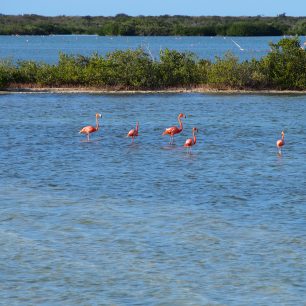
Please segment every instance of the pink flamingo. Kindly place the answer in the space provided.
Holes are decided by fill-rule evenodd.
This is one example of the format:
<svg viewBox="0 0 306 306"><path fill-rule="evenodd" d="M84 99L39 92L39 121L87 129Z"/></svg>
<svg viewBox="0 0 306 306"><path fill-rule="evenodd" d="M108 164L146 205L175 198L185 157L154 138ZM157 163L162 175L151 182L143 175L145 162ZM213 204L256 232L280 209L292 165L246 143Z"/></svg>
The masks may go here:
<svg viewBox="0 0 306 306"><path fill-rule="evenodd" d="M139 127L139 123L137 121L136 126L136 128L134 129L132 129L128 132L127 137L132 137L132 142L134 142L134 138L138 136Z"/></svg>
<svg viewBox="0 0 306 306"><path fill-rule="evenodd" d="M89 141L89 136L90 134L99 130L99 118L103 117L102 116L101 114L97 113L96 114L96 127L92 126L87 126L82 128L79 132L81 134L86 134L87 136L87 141Z"/></svg>
<svg viewBox="0 0 306 306"><path fill-rule="evenodd" d="M165 130L162 134L163 136L166 135L170 135L170 144L173 144L174 140L174 135L179 133L182 132L183 128L183 124L182 123L181 118L186 118L186 116L182 113L181 112L178 116L178 121L180 125L180 127L174 126L170 127L166 129Z"/></svg>
<svg viewBox="0 0 306 306"><path fill-rule="evenodd" d="M199 131L198 130L195 126L192 130L193 136L193 138L191 138L187 139L184 145L184 147L188 148L187 149L187 152L190 153L191 153L191 147L196 144L196 140L197 141L195 133Z"/></svg>
<svg viewBox="0 0 306 306"><path fill-rule="evenodd" d="M282 137L281 139L277 140L276 145L278 149L278 153L281 155L282 154L281 149L285 144L284 138L285 134L283 130L281 133Z"/></svg>

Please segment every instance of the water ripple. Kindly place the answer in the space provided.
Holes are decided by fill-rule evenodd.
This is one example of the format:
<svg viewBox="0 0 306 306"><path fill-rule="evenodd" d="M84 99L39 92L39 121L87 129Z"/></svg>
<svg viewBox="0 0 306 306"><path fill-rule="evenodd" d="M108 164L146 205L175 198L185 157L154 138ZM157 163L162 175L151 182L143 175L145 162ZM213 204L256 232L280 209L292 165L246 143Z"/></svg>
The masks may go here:
<svg viewBox="0 0 306 306"><path fill-rule="evenodd" d="M275 305L302 305L305 299L306 242L304 233L305 225L305 146L301 145L306 142L305 127L306 101L304 96L283 96L174 94L162 95L62 95L53 94L23 95L13 94L0 97L0 127L8 133L0 135L1 166L0 181L0 242L1 250L0 299L6 304L102 304L135 305L139 304L204 305ZM160 135L164 128L176 123L177 108L190 115L184 122L185 131L175 137L175 145L168 145L169 139ZM93 124L96 109L104 113L101 129L88 144L78 132L83 123ZM189 137L193 126L199 127L198 142L190 155L183 148L184 140ZM278 157L275 142L284 126L288 128L286 145L282 157ZM140 134L133 145L125 136L137 119L140 123Z"/></svg>

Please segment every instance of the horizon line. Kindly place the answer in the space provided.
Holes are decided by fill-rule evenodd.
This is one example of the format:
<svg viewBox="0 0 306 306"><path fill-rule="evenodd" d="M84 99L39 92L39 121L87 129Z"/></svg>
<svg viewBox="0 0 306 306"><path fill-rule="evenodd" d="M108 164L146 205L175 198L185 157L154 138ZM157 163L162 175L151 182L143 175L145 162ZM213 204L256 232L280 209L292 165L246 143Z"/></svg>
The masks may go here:
<svg viewBox="0 0 306 306"><path fill-rule="evenodd" d="M286 15L285 13L279 14L275 16L259 14L255 15L190 15L172 14L150 15L145 15L141 14L137 15L131 15L124 13L119 13L112 15L70 15L64 14L54 15L50 15L31 13L8 14L1 13L0 12L0 16L30 16L51 17L94 17L92 18L99 17L121 17L119 16L126 17L222 17L227 18L225 17L236 18L249 17L270 18L306 18L306 16L300 16Z"/></svg>

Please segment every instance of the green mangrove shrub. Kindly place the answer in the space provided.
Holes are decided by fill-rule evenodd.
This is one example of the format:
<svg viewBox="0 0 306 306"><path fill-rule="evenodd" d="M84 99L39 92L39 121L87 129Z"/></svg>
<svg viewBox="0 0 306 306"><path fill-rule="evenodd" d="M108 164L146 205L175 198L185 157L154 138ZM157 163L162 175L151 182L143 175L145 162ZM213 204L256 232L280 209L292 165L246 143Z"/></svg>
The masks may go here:
<svg viewBox="0 0 306 306"><path fill-rule="evenodd" d="M13 63L12 60L8 59L4 60L0 60L0 88L4 88L14 81L14 77L16 72L16 68Z"/></svg>
<svg viewBox="0 0 306 306"><path fill-rule="evenodd" d="M180 52L173 50L165 49L160 52L160 62L158 66L159 70L161 86L163 87L180 86L188 86L195 85L200 83L198 76L198 71L195 56L192 52Z"/></svg>
<svg viewBox="0 0 306 306"><path fill-rule="evenodd" d="M245 78L249 78L249 75L247 74L248 70L242 68L247 68L246 62L243 66L239 63L239 59L229 52L225 54L224 58L216 57L215 63L211 65L208 71L208 84L214 87L222 89L227 88L241 88L244 86Z"/></svg>
<svg viewBox="0 0 306 306"><path fill-rule="evenodd" d="M59 54L59 60L57 64L51 65L42 62L26 61L19 61L15 64L10 60L0 60L0 87L5 88L13 84L27 84L39 86L92 86L105 88L109 87L117 89L159 89L173 87L207 86L222 89L289 89L306 90L306 52L300 45L298 38L286 38L281 40L276 44L271 44L271 52L259 60L241 61L231 53L226 53L223 58L217 56L213 62L203 59L199 59L192 53L165 49L160 52L160 58L156 59L150 54L141 48L134 50L117 50L104 56L95 53L90 56Z"/></svg>
<svg viewBox="0 0 306 306"><path fill-rule="evenodd" d="M299 39L297 37L293 38L287 38L280 40L277 44L270 43L271 51L268 55L262 58L261 63L261 70L267 77L267 85L281 89L306 89L306 51L301 47Z"/></svg>
<svg viewBox="0 0 306 306"><path fill-rule="evenodd" d="M68 55L60 52L59 57L58 70L57 77L58 81L60 84L69 85L73 85L77 86L82 85L86 85L84 81L85 81L83 74L84 67L86 66L88 62L87 58L81 55L73 56L75 55Z"/></svg>
<svg viewBox="0 0 306 306"><path fill-rule="evenodd" d="M105 81L106 85L113 86L122 86L127 88L131 88L135 89L140 88L151 88L154 77L154 72L152 60L148 54L144 50L139 48L135 50L128 50L124 51L118 50L114 52L107 54L105 61L106 61L106 69L104 70L106 82Z"/></svg>

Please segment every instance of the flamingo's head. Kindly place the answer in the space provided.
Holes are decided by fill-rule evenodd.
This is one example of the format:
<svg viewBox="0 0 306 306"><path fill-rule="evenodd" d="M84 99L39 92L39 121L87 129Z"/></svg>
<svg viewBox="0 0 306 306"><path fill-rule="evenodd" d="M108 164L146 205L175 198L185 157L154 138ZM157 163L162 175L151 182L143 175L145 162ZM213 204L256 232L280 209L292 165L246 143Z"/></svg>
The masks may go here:
<svg viewBox="0 0 306 306"><path fill-rule="evenodd" d="M185 117L187 116L182 113L180 113L178 117L181 118L187 118Z"/></svg>
<svg viewBox="0 0 306 306"><path fill-rule="evenodd" d="M101 118L103 116L99 113L96 113L96 118Z"/></svg>
<svg viewBox="0 0 306 306"><path fill-rule="evenodd" d="M192 131L197 132L198 132L198 128L194 127L192 130Z"/></svg>
<svg viewBox="0 0 306 306"><path fill-rule="evenodd" d="M282 137L286 136L285 135L284 131L281 132Z"/></svg>

